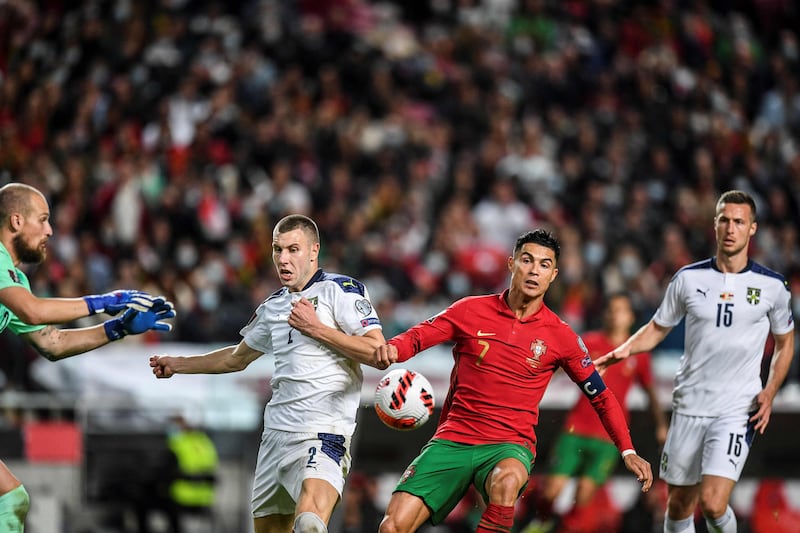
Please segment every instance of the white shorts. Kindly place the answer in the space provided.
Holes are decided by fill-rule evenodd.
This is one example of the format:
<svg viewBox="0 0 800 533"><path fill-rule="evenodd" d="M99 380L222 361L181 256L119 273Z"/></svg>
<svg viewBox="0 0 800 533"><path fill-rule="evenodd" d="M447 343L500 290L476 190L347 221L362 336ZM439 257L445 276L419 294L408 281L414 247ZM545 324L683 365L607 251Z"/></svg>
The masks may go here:
<svg viewBox="0 0 800 533"><path fill-rule="evenodd" d="M346 477L351 466L350 445L351 437L325 433L301 433L265 430L260 444L254 479L252 501L252 513L254 518L275 514L294 514L296 503L300 495L303 480L309 478L325 480L335 488L341 497Z"/></svg>
<svg viewBox="0 0 800 533"><path fill-rule="evenodd" d="M660 477L671 485L686 486L699 484L703 475L714 475L738 481L749 453L755 432L753 423L748 423L749 415L727 415L716 417L705 417L684 415L679 413L673 413L660 464Z"/></svg>

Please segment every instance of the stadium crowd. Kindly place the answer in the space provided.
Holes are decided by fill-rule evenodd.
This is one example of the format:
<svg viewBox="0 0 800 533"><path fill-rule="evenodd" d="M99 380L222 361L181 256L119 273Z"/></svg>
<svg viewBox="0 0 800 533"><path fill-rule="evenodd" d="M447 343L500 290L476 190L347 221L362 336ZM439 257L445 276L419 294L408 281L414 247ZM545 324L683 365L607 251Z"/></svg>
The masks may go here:
<svg viewBox="0 0 800 533"><path fill-rule="evenodd" d="M721 191L739 187L757 196L760 212L753 258L790 277L796 313L800 313L800 87L800 8L791 1L715 2L593 0L495 0L372 2L364 0L257 0L233 2L180 0L0 1L0 182L19 180L47 191L54 217L49 259L31 277L37 295L70 296L132 286L170 297L179 315L169 341L229 342L259 302L278 287L271 274L271 227L285 213L307 213L321 224L326 270L347 272L369 285L388 337L440 310L459 296L496 290L506 282L505 261L519 232L539 225L556 230L563 244L559 281L549 293L548 303L579 332L598 325L604 295L629 290L642 320L650 316L677 267L712 254L714 202ZM30 387L23 348L17 347L0 361L7 387Z"/></svg>

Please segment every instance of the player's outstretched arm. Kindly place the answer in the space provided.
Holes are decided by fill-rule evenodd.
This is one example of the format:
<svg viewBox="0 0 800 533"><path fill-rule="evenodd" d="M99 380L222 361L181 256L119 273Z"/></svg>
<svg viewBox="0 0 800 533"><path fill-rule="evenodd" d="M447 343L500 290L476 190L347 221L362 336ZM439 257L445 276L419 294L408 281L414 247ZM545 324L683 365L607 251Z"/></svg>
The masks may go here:
<svg viewBox="0 0 800 533"><path fill-rule="evenodd" d="M355 335L349 335L339 330L326 325L321 322L312 303L304 297L294 303L287 323L305 335L312 338L334 350L358 362L384 370L389 365L383 366L374 358L376 348L386 342L381 329L373 329L367 332L363 336Z"/></svg>
<svg viewBox="0 0 800 533"><path fill-rule="evenodd" d="M62 324L99 313L105 313L115 315L128 308L132 308L143 311L151 308L159 298L163 301L163 297L155 297L145 292L134 290L121 290L99 295L92 295L76 298L39 298L26 288L21 286L11 286L0 290L0 302L7 307L22 321L30 325Z"/></svg>
<svg viewBox="0 0 800 533"><path fill-rule="evenodd" d="M594 361L595 366L600 374L602 375L608 367L619 362L633 355L646 351L650 351L663 340L672 328L658 325L651 319L648 323L643 326L623 343L612 351L600 357Z"/></svg>
<svg viewBox="0 0 800 533"><path fill-rule="evenodd" d="M262 355L260 351L253 349L242 340L238 345L232 345L199 355L182 356L154 355L150 357L149 364L154 375L158 378L169 378L176 374L216 374L240 371L247 367L250 363Z"/></svg>
<svg viewBox="0 0 800 533"><path fill-rule="evenodd" d="M159 331L169 331L173 327L166 320L174 317L175 313L172 304L161 298L152 308L145 311L138 311L134 309L128 309L122 316L91 327L82 328L60 329L50 325L22 336L35 347L40 354L49 360L55 361L83 353L89 351L126 336L140 334L150 330Z"/></svg>
<svg viewBox="0 0 800 533"><path fill-rule="evenodd" d="M626 468L636 476L637 480L641 483L642 487L641 488L642 492L647 492L652 485L653 479L652 469L650 463L641 457L634 453L632 453L625 456L623 460Z"/></svg>

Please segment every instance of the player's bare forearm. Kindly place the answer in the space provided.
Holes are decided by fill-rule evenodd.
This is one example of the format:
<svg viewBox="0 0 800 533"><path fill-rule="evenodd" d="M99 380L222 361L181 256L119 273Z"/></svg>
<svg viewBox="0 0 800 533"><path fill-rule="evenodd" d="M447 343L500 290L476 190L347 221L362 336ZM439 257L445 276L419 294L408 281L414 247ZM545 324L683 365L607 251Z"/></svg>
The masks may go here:
<svg viewBox="0 0 800 533"><path fill-rule="evenodd" d="M769 375L764 388L774 397L787 376L792 360L794 353L794 331L781 335L774 335L775 341L775 346L771 361Z"/></svg>
<svg viewBox="0 0 800 533"><path fill-rule="evenodd" d="M60 324L70 322L89 315L89 310L86 302L81 298L38 298L27 289L20 286L12 286L0 290L0 302L7 307L21 320L29 325Z"/></svg>
<svg viewBox="0 0 800 533"><path fill-rule="evenodd" d="M293 303L291 312L288 319L288 324L304 335L314 339L331 349L357 362L382 369L387 366L381 366L374 356L376 348L386 342L381 330L377 329L370 330L362 336L356 335L350 335L342 331L324 324L320 320L312 303L305 298L301 299Z"/></svg>
<svg viewBox="0 0 800 533"><path fill-rule="evenodd" d="M774 335L775 341L775 346L771 361L769 373L765 386L756 399L757 405L757 411L749 420L755 422L754 429L763 434L770 420L773 400L788 373L794 353L794 331L779 335Z"/></svg>
<svg viewBox="0 0 800 533"><path fill-rule="evenodd" d="M312 337L337 352L357 362L381 369L385 369L388 365L382 365L378 360L375 355L377 349L386 342L381 330L375 329L369 331L362 336L354 335L349 335L341 331L324 326L323 329L318 332L318 336Z"/></svg>
<svg viewBox="0 0 800 533"><path fill-rule="evenodd" d="M46 326L39 330L25 334L24 337L42 356L51 361L56 361L93 350L110 342L103 325L98 325L84 328L62 329L52 326Z"/></svg>
<svg viewBox="0 0 800 533"><path fill-rule="evenodd" d="M648 323L644 325L619 346L607 354L599 358L594 361L595 366L602 375L608 367L621 361L633 355L646 351L650 351L664 339L671 329L671 328L658 325L651 319Z"/></svg>
<svg viewBox="0 0 800 533"><path fill-rule="evenodd" d="M233 345L218 349L204 354L184 356L156 355L150 357L149 363L154 375L159 378L168 378L175 374L217 374L234 372L243 370L254 360L259 357L262 353L249 347L242 341L237 345Z"/></svg>

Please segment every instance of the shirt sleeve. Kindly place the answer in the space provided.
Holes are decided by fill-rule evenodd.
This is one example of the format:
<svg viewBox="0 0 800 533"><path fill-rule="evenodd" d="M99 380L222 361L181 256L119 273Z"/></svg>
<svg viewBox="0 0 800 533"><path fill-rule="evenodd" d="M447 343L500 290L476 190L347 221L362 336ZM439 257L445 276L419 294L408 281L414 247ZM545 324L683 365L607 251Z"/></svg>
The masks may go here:
<svg viewBox="0 0 800 533"><path fill-rule="evenodd" d="M678 274L673 277L667 288L664 297L653 318L658 325L665 327L674 327L682 320L686 313L686 308L683 296L685 281L685 277Z"/></svg>
<svg viewBox="0 0 800 533"><path fill-rule="evenodd" d="M387 342L396 346L398 350L398 362L406 361L418 353L443 342L452 340L456 330L454 320L456 313L455 303L442 312L414 326L405 332L397 335Z"/></svg>
<svg viewBox="0 0 800 533"><path fill-rule="evenodd" d="M777 289L779 292L773 308L768 314L771 329L771 333L778 335L785 334L794 329L793 316L791 308L791 294L785 282Z"/></svg>
<svg viewBox="0 0 800 533"><path fill-rule="evenodd" d="M6 250L2 248L2 253L0 253L0 290L11 287L21 287L30 291L30 284L24 273L16 268L10 258ZM48 326L43 324L31 325L24 322L18 317L8 308L4 305L0 303L0 331L6 328L10 329L14 334L21 335L40 330Z"/></svg>
<svg viewBox="0 0 800 533"><path fill-rule="evenodd" d="M264 318L267 304L263 303L257 308L255 313L251 319L240 331L244 341L249 346L264 353L268 353L272 351L271 332L267 322Z"/></svg>
<svg viewBox="0 0 800 533"><path fill-rule="evenodd" d="M339 328L346 334L362 336L367 332L374 329L382 329L381 323L376 311L371 303L368 292L365 286L363 295L359 293L353 292L338 291L334 301L334 317Z"/></svg>
<svg viewBox="0 0 800 533"><path fill-rule="evenodd" d="M628 449L634 449L632 440L628 426L625 419L624 412L618 400L610 388L606 388L604 392L589 400L599 416L602 423L618 450L621 452Z"/></svg>

